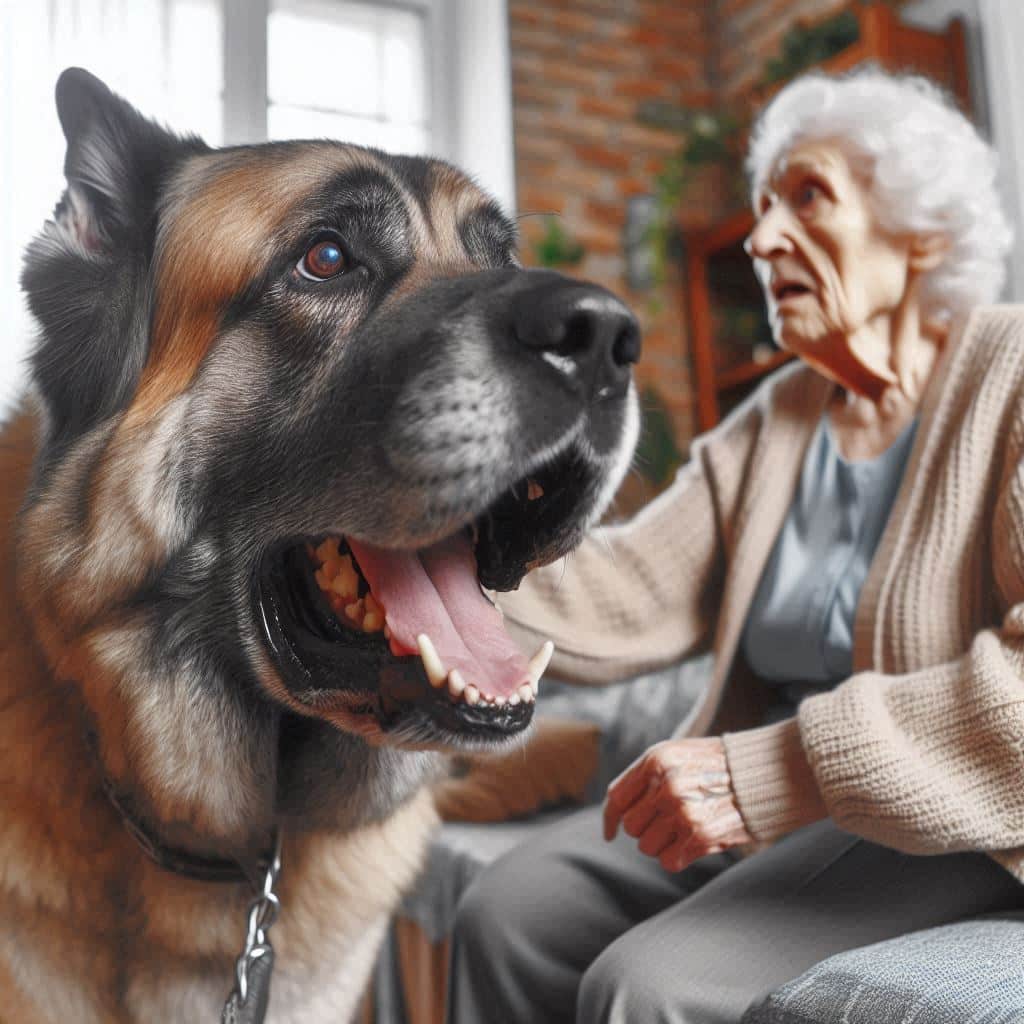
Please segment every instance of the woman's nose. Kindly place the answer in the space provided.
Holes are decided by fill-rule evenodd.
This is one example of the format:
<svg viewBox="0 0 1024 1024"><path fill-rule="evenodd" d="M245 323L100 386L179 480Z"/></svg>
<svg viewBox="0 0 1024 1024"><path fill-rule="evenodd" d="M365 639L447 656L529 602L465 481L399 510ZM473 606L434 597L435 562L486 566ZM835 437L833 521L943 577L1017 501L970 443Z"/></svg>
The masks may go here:
<svg viewBox="0 0 1024 1024"><path fill-rule="evenodd" d="M792 242L786 230L787 218L782 204L774 204L759 216L753 229L743 245L750 258L767 260L775 256L792 251Z"/></svg>

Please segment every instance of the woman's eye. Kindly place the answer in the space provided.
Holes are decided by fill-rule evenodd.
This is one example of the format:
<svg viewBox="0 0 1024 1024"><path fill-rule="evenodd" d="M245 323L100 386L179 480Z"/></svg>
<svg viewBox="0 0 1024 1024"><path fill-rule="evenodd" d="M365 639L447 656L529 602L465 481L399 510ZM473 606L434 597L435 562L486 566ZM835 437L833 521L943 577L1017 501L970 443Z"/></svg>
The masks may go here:
<svg viewBox="0 0 1024 1024"><path fill-rule="evenodd" d="M811 206L820 198L824 195L823 189L818 185L812 182L806 182L799 187L796 194L796 203L798 208L803 209Z"/></svg>
<svg viewBox="0 0 1024 1024"><path fill-rule="evenodd" d="M332 239L321 239L312 245L298 263L297 269L301 275L311 280L325 280L338 275L345 271L348 265L345 255L339 243Z"/></svg>

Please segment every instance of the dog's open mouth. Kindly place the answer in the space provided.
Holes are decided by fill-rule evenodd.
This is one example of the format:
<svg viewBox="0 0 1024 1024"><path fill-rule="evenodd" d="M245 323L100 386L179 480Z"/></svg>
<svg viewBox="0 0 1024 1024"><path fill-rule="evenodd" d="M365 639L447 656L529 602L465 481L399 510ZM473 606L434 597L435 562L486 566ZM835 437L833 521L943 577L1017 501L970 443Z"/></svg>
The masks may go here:
<svg viewBox="0 0 1024 1024"><path fill-rule="evenodd" d="M348 714L372 716L385 732L407 724L411 716L425 717L443 732L484 739L511 735L529 726L540 679L551 657L551 644L545 644L529 659L525 657L505 630L500 612L482 589L511 589L532 565L574 547L580 526L574 520L589 474L570 456L519 481L482 515L437 544L415 551L385 549L342 535L294 538L267 553L256 572L254 595L264 633L289 689L313 709L319 701L344 694Z"/></svg>

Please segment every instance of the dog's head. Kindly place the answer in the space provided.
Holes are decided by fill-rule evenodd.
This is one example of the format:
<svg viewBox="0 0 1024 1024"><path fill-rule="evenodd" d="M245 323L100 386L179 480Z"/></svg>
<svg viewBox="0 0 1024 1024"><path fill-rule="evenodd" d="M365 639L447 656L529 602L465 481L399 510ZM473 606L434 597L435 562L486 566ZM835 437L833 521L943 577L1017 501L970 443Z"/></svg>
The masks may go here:
<svg viewBox="0 0 1024 1024"><path fill-rule="evenodd" d="M638 429L631 369L640 349L636 322L621 303L604 289L517 265L514 226L469 178L445 163L319 140L216 150L157 128L86 72L71 70L58 83L58 109L67 140L67 192L27 258L23 282L43 332L31 365L45 430L23 528L23 586L53 662L84 688L108 771L122 779L150 760L209 756L217 744L239 744L254 765L275 728L307 753L318 723L381 747L475 746L503 741L528 726L543 656L532 664L514 648L483 590L514 588L528 569L569 552L600 514L625 472ZM230 735L207 743L202 736L213 721ZM151 779L174 770L166 765L145 767Z"/></svg>

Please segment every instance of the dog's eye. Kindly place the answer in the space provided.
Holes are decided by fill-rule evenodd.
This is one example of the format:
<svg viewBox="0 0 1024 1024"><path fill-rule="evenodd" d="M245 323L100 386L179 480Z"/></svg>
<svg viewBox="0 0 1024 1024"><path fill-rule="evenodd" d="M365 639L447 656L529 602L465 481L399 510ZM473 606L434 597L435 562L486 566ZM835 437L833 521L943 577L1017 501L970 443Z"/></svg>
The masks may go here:
<svg viewBox="0 0 1024 1024"><path fill-rule="evenodd" d="M333 277L345 271L348 265L344 251L337 240L329 237L318 240L309 248L296 266L299 273L307 279L318 281Z"/></svg>

